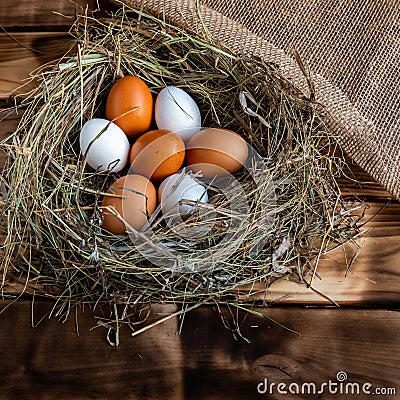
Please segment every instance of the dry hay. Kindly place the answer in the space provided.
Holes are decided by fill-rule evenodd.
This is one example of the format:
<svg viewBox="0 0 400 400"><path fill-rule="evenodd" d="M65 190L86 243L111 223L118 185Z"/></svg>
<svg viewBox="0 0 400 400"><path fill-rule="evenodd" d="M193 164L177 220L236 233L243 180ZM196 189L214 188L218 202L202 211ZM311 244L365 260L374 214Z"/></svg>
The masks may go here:
<svg viewBox="0 0 400 400"><path fill-rule="evenodd" d="M53 290L42 294L55 299L54 314L66 317L72 307L79 304L106 302L125 305L123 319L132 314L134 307L141 309L151 302L183 303L182 310L207 302L236 304L240 308L258 290L265 293L271 281L289 274L298 274L300 280L311 283L318 260L322 254L351 239L357 231L356 221L351 215L354 207L342 198L336 181L343 167L342 157L336 141L315 109L313 101L301 94L281 76L276 66L234 55L220 43L213 43L209 37L195 37L181 29L134 10L125 9L105 18L81 17L71 29L77 44L73 51L53 66L36 72L41 84L22 103L26 109L18 129L2 146L9 154L11 162L2 179L8 194L1 216L7 223L7 238L3 260L4 278L8 274ZM78 138L81 126L90 118L104 115L104 101L113 82L122 75L139 75L155 94L167 85L176 85L190 93L200 107L205 126L220 126L239 132L259 156L250 158L247 168L235 175L236 189L218 188L209 182L210 202L188 221L170 230L159 213L153 217L147 230L139 233L132 230L130 235L114 236L100 228L101 212L99 207L103 193L117 175L95 172L86 166L79 151Z"/></svg>

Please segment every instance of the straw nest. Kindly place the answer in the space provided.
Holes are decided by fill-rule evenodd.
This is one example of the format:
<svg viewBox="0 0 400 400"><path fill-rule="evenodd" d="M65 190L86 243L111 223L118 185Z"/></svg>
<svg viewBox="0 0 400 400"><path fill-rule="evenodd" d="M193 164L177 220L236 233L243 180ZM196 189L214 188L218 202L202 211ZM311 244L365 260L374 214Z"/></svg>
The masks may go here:
<svg viewBox="0 0 400 400"><path fill-rule="evenodd" d="M320 255L352 238L357 229L350 207L341 197L335 178L341 174L343 162L336 140L329 132L313 106L313 102L297 91L280 74L276 66L232 54L229 49L207 37L196 36L135 10L124 9L106 18L81 17L70 30L77 42L74 50L50 68L46 67L36 73L41 83L21 104L26 108L17 131L1 146L9 153L10 163L2 178L8 194L2 212L7 228L3 259L3 274L26 280L26 288L33 283L52 290L40 292L55 299L55 313L66 316L74 304L108 302L129 307L157 302L180 303L190 307L207 302L243 305L259 290L258 299L273 280L295 273L301 281L311 283ZM246 168L235 175L235 185L222 188L207 184L211 200L182 224L170 229L159 212L154 215L149 226L140 232L131 229L129 235L115 236L101 229L101 200L105 190L118 175L95 172L86 166L79 149L79 133L83 124L92 117L104 117L104 103L109 90L117 78L124 75L136 75L142 78L156 95L166 85L179 86L191 94L199 106L205 126L228 128L241 134L253 149Z"/></svg>

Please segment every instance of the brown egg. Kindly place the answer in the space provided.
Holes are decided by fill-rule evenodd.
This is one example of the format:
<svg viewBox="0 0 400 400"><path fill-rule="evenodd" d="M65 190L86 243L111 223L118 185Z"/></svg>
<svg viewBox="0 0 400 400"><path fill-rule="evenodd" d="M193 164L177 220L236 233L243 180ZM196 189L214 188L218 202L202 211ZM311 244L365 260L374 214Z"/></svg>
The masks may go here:
<svg viewBox="0 0 400 400"><path fill-rule="evenodd" d="M194 135L189 141L187 145L187 163L194 172L201 172L203 176L208 178L221 177L238 171L246 162L248 155L248 149L247 144L243 138L238 134L230 130L217 128L207 128Z"/></svg>
<svg viewBox="0 0 400 400"><path fill-rule="evenodd" d="M139 137L132 146L130 154L131 171L136 174L142 175L152 180L159 181L170 175L176 173L182 165L185 157L185 146L183 140L176 134L168 130L153 130Z"/></svg>
<svg viewBox="0 0 400 400"><path fill-rule="evenodd" d="M157 196L155 187L148 179L140 175L132 175L134 174L121 177L112 184L107 191L108 194L118 195L116 196L104 196L101 206L103 210L103 228L114 234L122 234L126 232L125 224L104 207L108 206L118 212L125 221L136 230L140 230L144 226L147 221L148 216L152 214L156 208L157 204Z"/></svg>
<svg viewBox="0 0 400 400"><path fill-rule="evenodd" d="M150 127L153 115L153 100L151 92L145 82L138 77L132 76L127 76L118 80L112 87L108 95L106 105L106 115L107 119L112 121L122 129L129 138L133 138L138 136L147 131Z"/></svg>

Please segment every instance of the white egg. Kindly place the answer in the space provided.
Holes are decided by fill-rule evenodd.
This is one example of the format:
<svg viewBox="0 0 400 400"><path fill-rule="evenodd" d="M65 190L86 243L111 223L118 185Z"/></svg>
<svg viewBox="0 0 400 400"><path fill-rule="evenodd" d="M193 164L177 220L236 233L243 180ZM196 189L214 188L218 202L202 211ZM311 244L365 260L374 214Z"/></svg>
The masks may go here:
<svg viewBox="0 0 400 400"><path fill-rule="evenodd" d="M129 142L124 132L115 124L105 119L97 118L90 120L85 123L80 133L80 146L81 152L86 159L88 165L97 171L108 171L117 172L122 170L125 166L127 162L130 148Z"/></svg>
<svg viewBox="0 0 400 400"><path fill-rule="evenodd" d="M207 190L201 185L190 175L174 174L166 178L161 184L158 191L159 200L161 204L161 208L164 215L175 215L187 213L194 209L195 205L185 204L178 204L182 200L189 200L189 201L206 203L208 200Z"/></svg>
<svg viewBox="0 0 400 400"><path fill-rule="evenodd" d="M158 129L170 130L176 133L185 141L189 140L191 137L201 129L201 117L199 109L192 97L183 90L174 86L168 86L161 90L157 97L155 104L155 119Z"/></svg>

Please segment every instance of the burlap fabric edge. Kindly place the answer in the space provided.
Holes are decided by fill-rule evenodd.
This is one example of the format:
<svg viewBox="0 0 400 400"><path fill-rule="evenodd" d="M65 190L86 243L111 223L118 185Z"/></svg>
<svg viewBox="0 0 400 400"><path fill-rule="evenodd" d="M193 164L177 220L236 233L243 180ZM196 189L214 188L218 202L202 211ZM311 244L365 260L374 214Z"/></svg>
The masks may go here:
<svg viewBox="0 0 400 400"><path fill-rule="evenodd" d="M125 4L165 20L170 23L193 32L197 32L206 29L212 37L223 43L236 54L248 57L259 57L267 62L276 64L284 77L306 96L309 94L309 85L303 71L293 57L266 40L256 35L237 22L202 4L195 0L110 0L115 4L120 5ZM385 162L385 153L376 143L376 131L373 123L365 118L349 100L343 92L324 77L310 71L310 78L314 85L315 99L320 105L329 127L338 138L340 145L357 164L364 169L398 199L400 199L400 183L397 178L398 172L394 168L392 163Z"/></svg>

